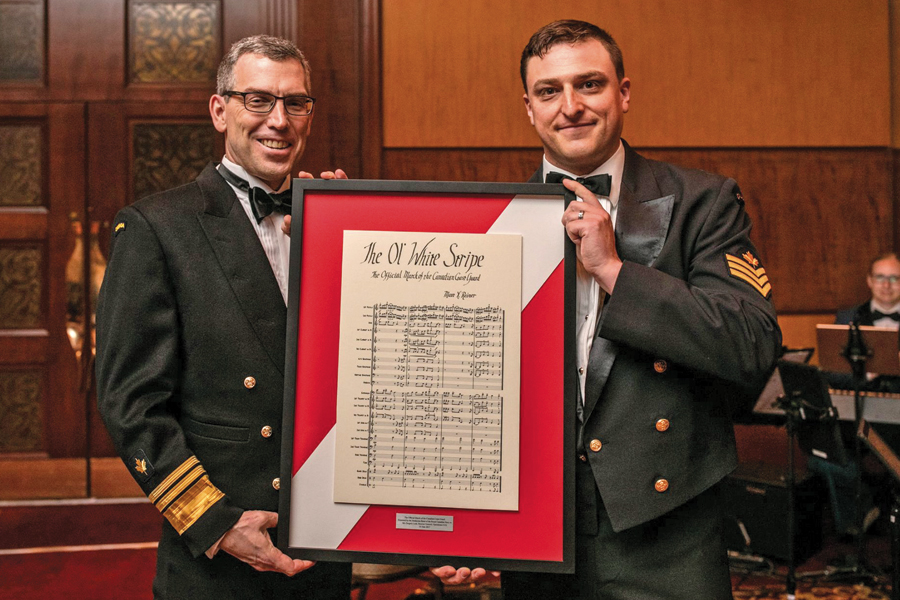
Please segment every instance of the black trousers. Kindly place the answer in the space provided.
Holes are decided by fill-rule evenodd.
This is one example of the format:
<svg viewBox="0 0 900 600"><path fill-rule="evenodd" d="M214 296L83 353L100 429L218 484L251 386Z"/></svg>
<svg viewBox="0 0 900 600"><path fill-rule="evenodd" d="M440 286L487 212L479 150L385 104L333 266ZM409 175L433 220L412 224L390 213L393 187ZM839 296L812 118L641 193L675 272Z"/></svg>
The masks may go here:
<svg viewBox="0 0 900 600"><path fill-rule="evenodd" d="M577 497L576 573L570 575L504 572L502 578L504 600L545 600L549 599L584 600L732 600L731 584L723 532L723 518L718 485L662 517L618 533L614 532L601 500L589 466L579 461L576 479Z"/></svg>

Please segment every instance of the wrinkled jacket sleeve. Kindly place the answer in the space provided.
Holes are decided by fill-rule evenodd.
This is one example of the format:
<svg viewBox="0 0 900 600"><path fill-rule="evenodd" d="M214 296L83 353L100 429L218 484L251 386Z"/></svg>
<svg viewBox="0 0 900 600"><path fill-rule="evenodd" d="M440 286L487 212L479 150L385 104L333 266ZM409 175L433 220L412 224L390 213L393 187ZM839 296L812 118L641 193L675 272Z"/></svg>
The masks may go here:
<svg viewBox="0 0 900 600"><path fill-rule="evenodd" d="M239 518L242 512L212 481L192 451L178 422L181 342L178 301L163 249L152 227L136 207L127 207L120 212L115 221L110 258L97 306L97 357L96 368L99 410L120 456L143 491L179 534L194 556L199 556L217 541Z"/></svg>

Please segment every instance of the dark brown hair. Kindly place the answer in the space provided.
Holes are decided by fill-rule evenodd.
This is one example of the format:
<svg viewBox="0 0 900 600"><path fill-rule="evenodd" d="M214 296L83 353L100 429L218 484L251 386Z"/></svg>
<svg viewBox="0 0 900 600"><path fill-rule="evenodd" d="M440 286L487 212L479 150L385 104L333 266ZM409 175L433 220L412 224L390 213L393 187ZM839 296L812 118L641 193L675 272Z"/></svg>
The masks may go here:
<svg viewBox="0 0 900 600"><path fill-rule="evenodd" d="M590 23L577 20L559 20L544 26L533 34L522 53L520 64L520 73L523 85L527 93L526 73L528 61L533 57L543 57L553 46L563 43L575 44L586 40L595 39L601 42L608 52L615 68L617 77L621 81L625 76L623 59L621 50L610 34L604 30Z"/></svg>

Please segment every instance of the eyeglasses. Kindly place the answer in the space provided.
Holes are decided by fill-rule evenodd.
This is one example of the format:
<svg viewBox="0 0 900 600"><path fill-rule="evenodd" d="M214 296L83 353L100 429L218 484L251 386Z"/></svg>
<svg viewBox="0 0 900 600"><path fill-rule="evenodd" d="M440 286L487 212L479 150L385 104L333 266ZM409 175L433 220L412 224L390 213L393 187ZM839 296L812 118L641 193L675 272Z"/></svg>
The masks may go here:
<svg viewBox="0 0 900 600"><path fill-rule="evenodd" d="M900 276L896 275L889 275L875 274L870 276L875 282L880 284L883 283L897 284L900 280Z"/></svg>
<svg viewBox="0 0 900 600"><path fill-rule="evenodd" d="M272 111L277 101L282 99L285 110L289 115L296 116L307 116L311 114L313 110L315 99L311 97L302 95L297 95L282 97L263 92L248 92L226 91L221 95L226 96L241 96L243 100L244 106L250 112L266 114Z"/></svg>

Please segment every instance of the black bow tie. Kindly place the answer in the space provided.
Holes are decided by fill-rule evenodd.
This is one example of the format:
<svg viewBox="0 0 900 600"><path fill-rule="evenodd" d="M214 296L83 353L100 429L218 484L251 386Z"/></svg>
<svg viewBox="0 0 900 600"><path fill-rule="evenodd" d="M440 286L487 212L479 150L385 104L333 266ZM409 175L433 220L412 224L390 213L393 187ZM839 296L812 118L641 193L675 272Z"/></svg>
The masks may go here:
<svg viewBox="0 0 900 600"><path fill-rule="evenodd" d="M872 310L872 318L873 322L883 318L889 318L895 321L900 322L900 312L888 313L883 313L876 310Z"/></svg>
<svg viewBox="0 0 900 600"><path fill-rule="evenodd" d="M218 169L223 178L234 186L248 194L252 212L258 223L264 218L273 212L277 212L287 215L291 214L292 193L290 189L281 192L270 194L261 188L257 187L250 188L249 183L228 170L223 165L219 165Z"/></svg>
<svg viewBox="0 0 900 600"><path fill-rule="evenodd" d="M608 197L611 189L611 176L608 174L602 174L588 177L576 177L574 180L584 185L590 191L596 195L604 196ZM547 183L560 183L565 179L573 179L572 177L551 170L547 175L546 180ZM567 199L574 200L574 195L567 189L566 194Z"/></svg>

